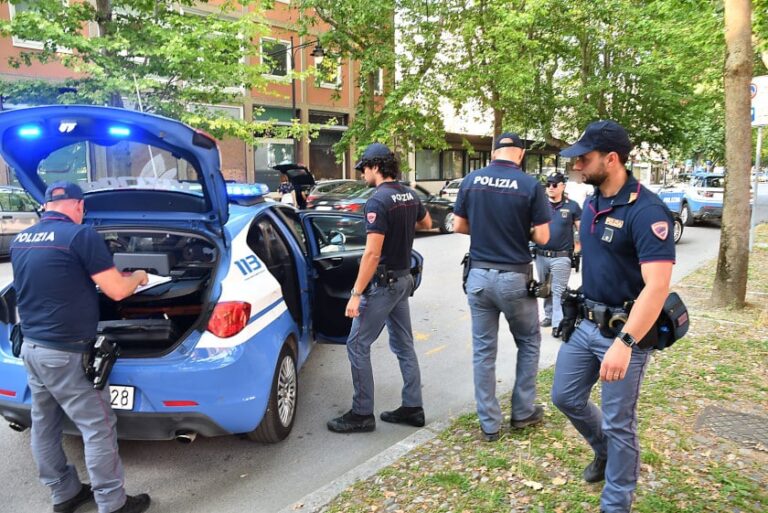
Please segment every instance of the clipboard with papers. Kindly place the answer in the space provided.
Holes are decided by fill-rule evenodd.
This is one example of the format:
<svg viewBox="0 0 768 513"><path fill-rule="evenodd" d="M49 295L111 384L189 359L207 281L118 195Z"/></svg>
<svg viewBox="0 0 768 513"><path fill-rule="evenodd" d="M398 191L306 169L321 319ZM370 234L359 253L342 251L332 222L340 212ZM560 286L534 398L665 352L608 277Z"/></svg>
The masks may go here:
<svg viewBox="0 0 768 513"><path fill-rule="evenodd" d="M150 273L147 273L148 281L145 285L141 285L135 290L134 294L140 293L147 290L159 285L172 281L172 278L169 276L162 276Z"/></svg>

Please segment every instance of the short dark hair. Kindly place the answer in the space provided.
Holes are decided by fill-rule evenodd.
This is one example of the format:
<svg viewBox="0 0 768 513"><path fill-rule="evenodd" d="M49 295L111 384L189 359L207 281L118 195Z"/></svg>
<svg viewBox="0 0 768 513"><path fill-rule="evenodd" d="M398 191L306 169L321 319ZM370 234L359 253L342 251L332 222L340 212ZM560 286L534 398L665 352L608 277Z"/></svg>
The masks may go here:
<svg viewBox="0 0 768 513"><path fill-rule="evenodd" d="M620 163L625 166L628 161L629 155L628 153L621 153L613 151L615 152L613 153L617 153ZM612 152L598 151L602 156L605 156Z"/></svg>
<svg viewBox="0 0 768 513"><path fill-rule="evenodd" d="M369 160L361 161L360 166L361 168L378 166L379 171L384 178L388 178L397 179L400 173L399 162L394 153L391 153L384 157L375 157Z"/></svg>

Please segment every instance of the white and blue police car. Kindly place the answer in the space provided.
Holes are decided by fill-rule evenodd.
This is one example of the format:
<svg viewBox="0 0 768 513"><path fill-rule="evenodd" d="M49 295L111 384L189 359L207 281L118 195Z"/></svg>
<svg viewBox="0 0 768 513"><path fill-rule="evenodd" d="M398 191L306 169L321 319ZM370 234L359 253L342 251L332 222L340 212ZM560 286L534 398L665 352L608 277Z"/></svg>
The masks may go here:
<svg viewBox="0 0 768 513"><path fill-rule="evenodd" d="M192 439L198 434L205 436L244 434L255 441L276 442L288 436L295 420L298 394L298 373L317 340L343 343L351 325L343 313L356 276L366 237L364 217L346 213L298 211L291 206L266 200L264 185L226 183L221 174L219 151L213 138L178 121L128 110L90 106L48 106L0 112L0 154L19 182L35 199L42 202L46 185L63 179L79 183L85 192L86 220L102 235L121 271L143 269L160 277L156 285L119 302L101 296L99 332L118 344L121 352L109 379L110 392L120 438L141 440ZM9 335L18 318L13 282L0 286L0 414L18 431L30 426L30 393L22 360L13 356ZM413 269L419 284L422 258L413 252ZM78 434L71 424L65 431Z"/></svg>

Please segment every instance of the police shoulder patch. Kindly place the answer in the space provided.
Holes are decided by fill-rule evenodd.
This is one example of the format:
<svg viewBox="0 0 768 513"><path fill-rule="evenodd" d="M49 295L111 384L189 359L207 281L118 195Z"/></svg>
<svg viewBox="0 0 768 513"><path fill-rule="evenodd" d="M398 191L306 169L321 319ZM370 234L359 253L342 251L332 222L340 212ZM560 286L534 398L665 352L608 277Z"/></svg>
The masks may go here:
<svg viewBox="0 0 768 513"><path fill-rule="evenodd" d="M669 227L667 222L663 221L655 222L651 226L652 233L661 240L665 240L668 236L669 232Z"/></svg>
<svg viewBox="0 0 768 513"><path fill-rule="evenodd" d="M368 223L372 224L376 221L377 215L377 213L375 212L370 212L366 214L366 218Z"/></svg>

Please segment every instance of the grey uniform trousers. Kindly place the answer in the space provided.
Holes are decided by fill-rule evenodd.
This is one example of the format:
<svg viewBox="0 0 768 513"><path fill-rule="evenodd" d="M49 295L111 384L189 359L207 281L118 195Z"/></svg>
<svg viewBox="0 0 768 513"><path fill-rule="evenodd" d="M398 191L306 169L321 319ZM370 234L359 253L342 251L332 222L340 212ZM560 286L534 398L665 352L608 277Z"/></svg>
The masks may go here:
<svg viewBox="0 0 768 513"><path fill-rule="evenodd" d="M485 433L497 433L503 417L496 395L496 360L498 345L499 315L503 312L517 347L517 356L515 380L512 397L512 419L526 419L535 412L536 380L538 369L541 337L538 320L538 307L536 299L528 296L527 288L528 274L487 269L470 269L466 287L472 320L474 389L478 415L482 429Z"/></svg>
<svg viewBox="0 0 768 513"><path fill-rule="evenodd" d="M548 257L541 255L537 255L535 260L538 278L540 282L544 281L548 275L552 276L551 283L552 295L544 299L544 304L545 318L551 319L552 328L558 328L563 316L562 312L561 299L564 292L568 284L571 271L571 261L570 257Z"/></svg>
<svg viewBox="0 0 768 513"><path fill-rule="evenodd" d="M51 349L27 342L22 347L22 357L28 373L28 380L32 396L32 411L31 445L33 456L37 464L41 482L50 488L54 505L73 498L81 490L81 483L75 467L68 463L62 445L63 423L67 415L81 432L84 444L86 464L99 513L110 513L122 507L126 501L123 466L119 455L115 428L116 418L111 408L108 389L97 391L85 376L82 365L82 354Z"/></svg>
<svg viewBox="0 0 768 513"><path fill-rule="evenodd" d="M414 287L413 277L408 275L399 279L391 285L373 286L362 296L359 308L359 316L354 318L347 342L347 348L352 372L354 391L352 411L360 415L368 415L373 413L374 403L374 382L370 356L370 347L386 326L388 331L390 348L397 357L404 383L402 391L402 405L408 407L422 407L421 381L419 365L414 347L408 299Z"/></svg>

